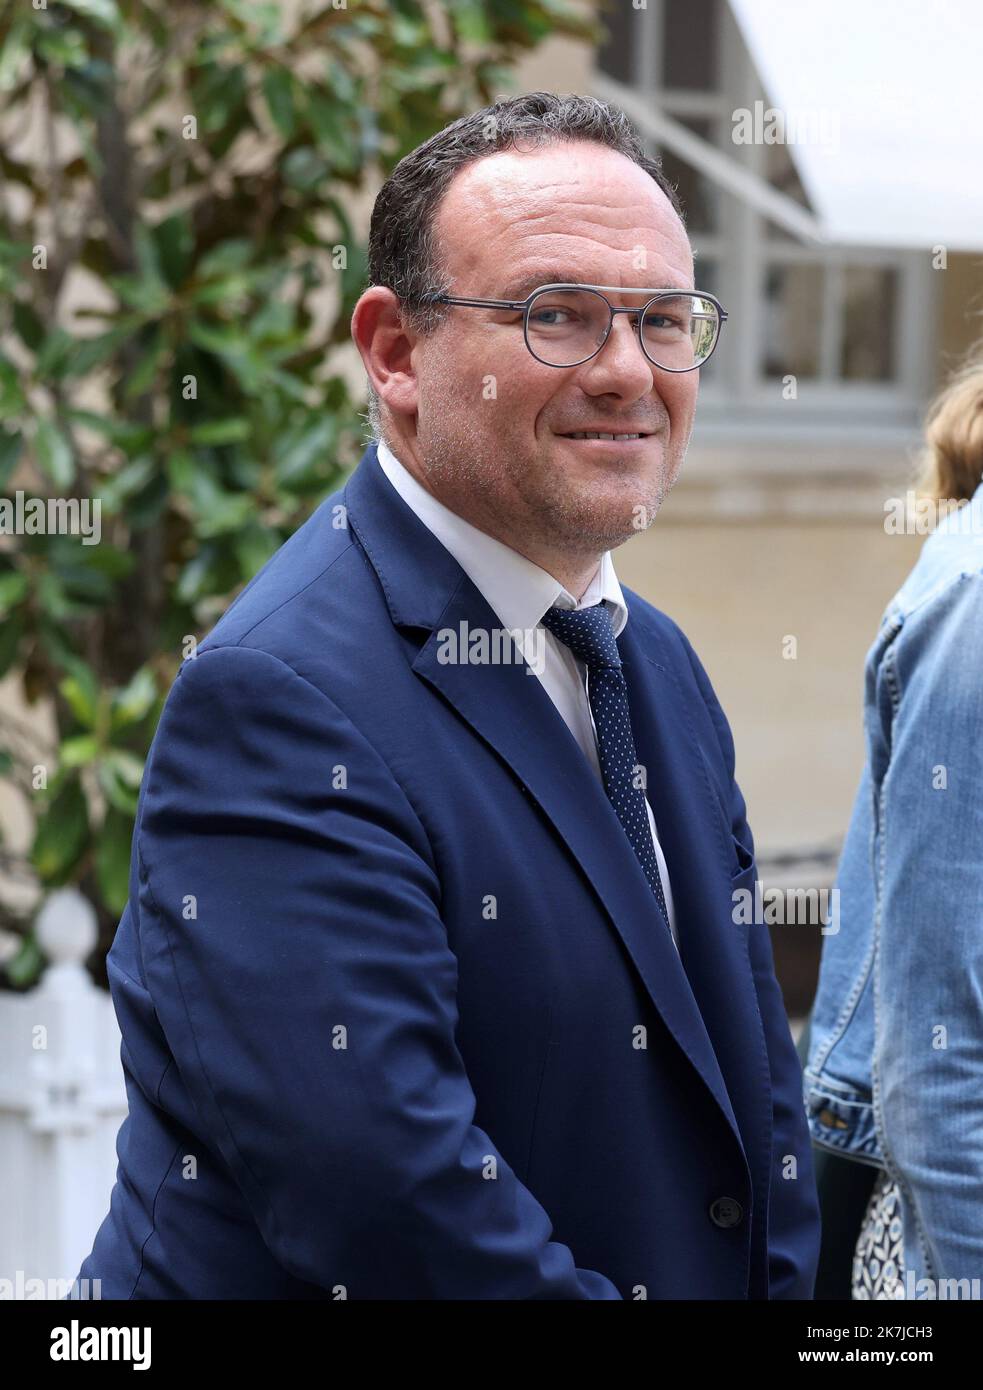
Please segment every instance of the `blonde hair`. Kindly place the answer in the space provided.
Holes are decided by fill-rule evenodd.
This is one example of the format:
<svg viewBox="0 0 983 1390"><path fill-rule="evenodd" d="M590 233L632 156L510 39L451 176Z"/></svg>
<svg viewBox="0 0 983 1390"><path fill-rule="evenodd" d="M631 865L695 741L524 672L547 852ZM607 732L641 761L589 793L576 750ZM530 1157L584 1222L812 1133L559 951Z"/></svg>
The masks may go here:
<svg viewBox="0 0 983 1390"><path fill-rule="evenodd" d="M946 499L961 501L970 499L983 479L983 339L971 349L967 358L932 401L925 419L924 434L925 444L921 455L918 488L920 495L937 502Z"/></svg>

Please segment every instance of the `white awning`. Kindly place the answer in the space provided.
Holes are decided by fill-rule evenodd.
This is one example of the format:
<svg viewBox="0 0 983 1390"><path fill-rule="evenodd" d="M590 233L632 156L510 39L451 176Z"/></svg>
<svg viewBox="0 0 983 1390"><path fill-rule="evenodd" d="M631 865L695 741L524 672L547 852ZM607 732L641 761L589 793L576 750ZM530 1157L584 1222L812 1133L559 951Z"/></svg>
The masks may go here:
<svg viewBox="0 0 983 1390"><path fill-rule="evenodd" d="M825 237L834 242L931 249L938 244L954 251L983 250L983 103L980 74L983 61L983 3L975 0L729 0L769 100L762 113L750 111L750 120L768 121L770 108L778 111L795 137L786 142Z"/></svg>

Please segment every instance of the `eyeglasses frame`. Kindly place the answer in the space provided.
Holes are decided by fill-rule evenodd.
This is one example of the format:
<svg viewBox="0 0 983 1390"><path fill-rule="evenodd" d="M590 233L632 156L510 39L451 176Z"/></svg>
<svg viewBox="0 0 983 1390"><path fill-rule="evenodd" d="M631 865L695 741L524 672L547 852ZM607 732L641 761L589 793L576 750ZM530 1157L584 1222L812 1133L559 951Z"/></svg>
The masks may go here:
<svg viewBox="0 0 983 1390"><path fill-rule="evenodd" d="M420 302L424 304L441 303L465 307L481 307L517 311L522 310L524 339L529 353L541 364L562 369L579 366L593 359L602 349L609 338L615 314L624 313L644 317L652 304L663 298L684 295L710 300L717 312L717 330L711 350L701 362L685 368L671 368L662 366L651 357L639 333L639 342L645 358L660 370L680 374L699 369L709 361L719 342L721 328L730 316L716 297L704 291L673 288L651 289L634 289L618 286L557 282L537 287L525 300L492 300L458 297L440 293L433 293L422 296ZM547 291L579 289L594 291L609 307L609 324L601 341L592 353L578 362L567 364L547 363L534 351L529 342L528 329L529 308L537 297ZM615 291L622 294L650 294L650 298L639 308L613 305L601 291Z"/></svg>

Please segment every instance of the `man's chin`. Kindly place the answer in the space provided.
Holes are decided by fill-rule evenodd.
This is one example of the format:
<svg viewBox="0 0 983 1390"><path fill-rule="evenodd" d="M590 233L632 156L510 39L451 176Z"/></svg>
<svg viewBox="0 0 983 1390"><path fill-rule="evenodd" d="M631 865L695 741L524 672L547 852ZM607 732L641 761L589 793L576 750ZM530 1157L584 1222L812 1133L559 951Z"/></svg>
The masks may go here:
<svg viewBox="0 0 983 1390"><path fill-rule="evenodd" d="M640 504L626 515L622 508L615 514L600 516L596 511L586 512L578 516L566 516L551 528L551 538L555 544L559 540L569 545L571 549L582 550L585 546L599 553L616 549L648 528L655 519L659 505L649 506Z"/></svg>

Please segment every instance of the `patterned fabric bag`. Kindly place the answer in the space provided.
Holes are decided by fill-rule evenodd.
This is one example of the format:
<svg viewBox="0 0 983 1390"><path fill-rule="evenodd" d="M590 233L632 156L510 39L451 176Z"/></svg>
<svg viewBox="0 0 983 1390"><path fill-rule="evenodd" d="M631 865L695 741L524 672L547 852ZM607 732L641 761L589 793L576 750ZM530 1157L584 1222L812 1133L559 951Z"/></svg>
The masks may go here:
<svg viewBox="0 0 983 1390"><path fill-rule="evenodd" d="M855 1249L851 1293L852 1300L904 1299L903 1225L899 1189L886 1171L881 1170L870 1197Z"/></svg>

